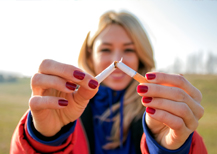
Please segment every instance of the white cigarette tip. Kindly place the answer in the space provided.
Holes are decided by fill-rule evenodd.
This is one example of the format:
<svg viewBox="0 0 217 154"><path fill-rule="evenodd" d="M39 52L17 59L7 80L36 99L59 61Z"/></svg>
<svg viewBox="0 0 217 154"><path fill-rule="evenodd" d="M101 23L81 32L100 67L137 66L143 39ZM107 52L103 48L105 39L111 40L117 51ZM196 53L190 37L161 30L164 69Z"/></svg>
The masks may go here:
<svg viewBox="0 0 217 154"><path fill-rule="evenodd" d="M98 81L98 83L100 83L108 76L116 69L115 66L115 64L113 63L109 66L99 74L95 77Z"/></svg>

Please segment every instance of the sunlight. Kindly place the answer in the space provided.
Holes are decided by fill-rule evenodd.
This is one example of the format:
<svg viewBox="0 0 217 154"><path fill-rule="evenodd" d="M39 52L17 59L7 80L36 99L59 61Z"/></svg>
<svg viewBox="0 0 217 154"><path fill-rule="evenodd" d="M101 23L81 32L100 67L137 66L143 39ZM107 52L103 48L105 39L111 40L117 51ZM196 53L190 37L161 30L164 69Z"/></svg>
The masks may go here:
<svg viewBox="0 0 217 154"><path fill-rule="evenodd" d="M156 63L156 69L158 70L166 68L174 63L174 61L178 56L181 60L185 61L190 53L207 49L216 51L217 45L208 39L213 39L217 38L214 34L207 38L208 34L201 31L201 36L206 36L203 42L201 42L202 38L195 37L193 34L200 33L200 31L195 32L192 30L200 30L198 29L194 29L193 25L194 21L190 22L190 17L181 17L177 20L175 16L168 14L168 9L175 9L176 5L181 4L183 5L177 8L182 9L184 6L184 2L162 3L155 1L129 1L125 2L121 1L105 1L95 1L95 3L87 1L69 1L65 2L55 1L31 1L27 2L23 1L7 2L0 1L0 21L4 24L0 24L0 43L1 41L0 52L4 54L0 58L0 70L12 72L18 72L24 75L30 76L37 72L40 63L44 58L53 59L60 62L71 64L77 66L77 59L80 48L89 30L94 27L99 16L106 11L111 10L119 11L122 10L126 10L131 12L136 15L144 26L147 32L154 50L154 56ZM183 20L179 23L184 23L189 24L189 27L180 27L178 20ZM197 18L193 19L198 23Z"/></svg>

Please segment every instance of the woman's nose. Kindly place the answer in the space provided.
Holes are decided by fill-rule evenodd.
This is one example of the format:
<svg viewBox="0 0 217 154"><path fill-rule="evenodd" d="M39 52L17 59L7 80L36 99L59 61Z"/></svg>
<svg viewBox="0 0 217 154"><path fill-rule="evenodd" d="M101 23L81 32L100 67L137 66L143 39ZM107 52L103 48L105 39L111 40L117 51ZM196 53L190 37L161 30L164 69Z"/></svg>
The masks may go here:
<svg viewBox="0 0 217 154"><path fill-rule="evenodd" d="M113 61L120 61L123 56L122 54L118 53L113 56Z"/></svg>

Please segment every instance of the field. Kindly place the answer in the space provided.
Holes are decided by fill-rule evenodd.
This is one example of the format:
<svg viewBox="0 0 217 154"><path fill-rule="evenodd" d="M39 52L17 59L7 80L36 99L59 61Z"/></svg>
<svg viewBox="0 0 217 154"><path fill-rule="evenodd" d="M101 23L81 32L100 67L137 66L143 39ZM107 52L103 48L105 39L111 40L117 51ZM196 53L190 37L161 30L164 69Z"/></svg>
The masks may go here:
<svg viewBox="0 0 217 154"><path fill-rule="evenodd" d="M0 154L4 154L9 153L10 143L11 137L16 126L19 120L23 114L28 108L28 100L31 95L30 84L30 79L28 78L17 79L17 82L7 83L0 83ZM203 138L208 150L209 154L215 154L217 150L217 104L217 76L211 75L184 75L191 83L201 91L203 95L203 99L201 103L205 110L204 116L202 118L199 122L198 132L200 133Z"/></svg>

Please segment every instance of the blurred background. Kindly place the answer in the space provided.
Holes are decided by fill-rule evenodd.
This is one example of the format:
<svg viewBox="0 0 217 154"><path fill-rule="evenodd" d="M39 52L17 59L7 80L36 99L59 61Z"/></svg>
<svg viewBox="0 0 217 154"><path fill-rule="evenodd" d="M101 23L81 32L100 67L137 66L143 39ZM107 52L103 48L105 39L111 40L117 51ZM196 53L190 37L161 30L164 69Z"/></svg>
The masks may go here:
<svg viewBox="0 0 217 154"><path fill-rule="evenodd" d="M147 32L152 44L154 51L154 56L156 63L156 70L171 73L181 73L196 87L202 92L203 96L202 104L205 109L205 113L203 117L200 121L198 131L202 136L210 154L216 153L217 149L217 105L217 27L217 0L94 0L90 1L86 0L20 0L0 0L0 133L0 154L9 153L11 136L20 118L28 108L28 100L31 95L30 82L31 76L36 72L41 61L47 58L77 66L77 59L80 48L87 33L94 25L99 16L106 11L111 10L119 11L126 10L132 13L138 17Z"/></svg>

